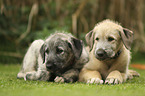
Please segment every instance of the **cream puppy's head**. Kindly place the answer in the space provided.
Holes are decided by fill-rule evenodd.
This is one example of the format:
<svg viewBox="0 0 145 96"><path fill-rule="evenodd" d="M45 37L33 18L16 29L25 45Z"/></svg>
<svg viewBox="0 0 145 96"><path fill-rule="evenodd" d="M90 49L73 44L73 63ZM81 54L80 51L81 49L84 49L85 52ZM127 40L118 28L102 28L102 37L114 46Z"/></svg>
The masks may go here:
<svg viewBox="0 0 145 96"><path fill-rule="evenodd" d="M100 60L104 60L117 57L121 52L122 50L122 48L127 48L129 50L131 49L131 45L133 40L133 32L125 28L124 28L119 24L118 23L107 19L108 20L105 20L97 24L92 31L89 32L86 36L86 41L90 48L90 51L94 51L93 52L96 58ZM123 47L124 46L126 47Z"/></svg>

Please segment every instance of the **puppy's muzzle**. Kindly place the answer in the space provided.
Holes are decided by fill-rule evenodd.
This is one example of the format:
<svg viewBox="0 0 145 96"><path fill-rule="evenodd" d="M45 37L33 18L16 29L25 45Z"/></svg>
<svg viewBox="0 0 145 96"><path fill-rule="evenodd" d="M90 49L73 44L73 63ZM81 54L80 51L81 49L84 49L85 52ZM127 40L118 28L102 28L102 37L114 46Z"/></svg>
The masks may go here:
<svg viewBox="0 0 145 96"><path fill-rule="evenodd" d="M47 71L48 71L53 73L60 72L62 71L62 65L61 67L62 64L61 63L57 63L52 61L47 61L46 66Z"/></svg>
<svg viewBox="0 0 145 96"><path fill-rule="evenodd" d="M48 71L52 71L55 70L56 66L56 64L54 62L48 61L47 60L46 67Z"/></svg>
<svg viewBox="0 0 145 96"><path fill-rule="evenodd" d="M108 56L106 52L104 52L106 51L102 49L98 49L95 54L96 58L100 60L106 60L104 59L108 58Z"/></svg>
<svg viewBox="0 0 145 96"><path fill-rule="evenodd" d="M51 64L47 64L46 67L47 69L52 70L53 69L53 65Z"/></svg>

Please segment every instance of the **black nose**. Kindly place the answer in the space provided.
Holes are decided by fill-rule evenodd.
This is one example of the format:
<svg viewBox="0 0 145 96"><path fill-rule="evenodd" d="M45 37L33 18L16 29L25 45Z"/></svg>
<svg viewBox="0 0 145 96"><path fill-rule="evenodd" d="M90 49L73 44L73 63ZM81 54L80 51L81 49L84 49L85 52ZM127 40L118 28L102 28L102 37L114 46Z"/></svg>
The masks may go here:
<svg viewBox="0 0 145 96"><path fill-rule="evenodd" d="M99 58L103 58L106 57L106 53L103 49L99 49L99 51L98 49L96 53Z"/></svg>

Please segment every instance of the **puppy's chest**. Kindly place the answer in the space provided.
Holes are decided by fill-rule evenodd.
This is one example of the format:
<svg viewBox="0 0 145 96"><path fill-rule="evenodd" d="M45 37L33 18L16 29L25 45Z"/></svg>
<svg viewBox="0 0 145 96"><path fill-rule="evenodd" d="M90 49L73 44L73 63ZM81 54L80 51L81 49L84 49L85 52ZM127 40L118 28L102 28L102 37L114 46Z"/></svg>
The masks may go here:
<svg viewBox="0 0 145 96"><path fill-rule="evenodd" d="M112 65L108 64L101 64L98 70L102 76L103 79L105 79L108 75L110 72Z"/></svg>

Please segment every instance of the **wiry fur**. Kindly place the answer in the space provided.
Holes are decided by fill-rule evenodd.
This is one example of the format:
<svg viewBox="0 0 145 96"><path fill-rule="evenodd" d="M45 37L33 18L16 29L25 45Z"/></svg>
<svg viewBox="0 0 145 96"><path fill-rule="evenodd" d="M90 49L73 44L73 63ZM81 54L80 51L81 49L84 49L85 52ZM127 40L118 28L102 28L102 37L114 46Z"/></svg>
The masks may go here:
<svg viewBox="0 0 145 96"><path fill-rule="evenodd" d="M129 30L124 28L118 23L115 22L108 19L97 24L92 31L89 32L86 36L86 40L89 46L89 50L87 51L90 51L89 56L89 62L85 65L80 74L79 79L80 82L92 83L96 83L99 84L105 82L105 83L114 84L118 84L126 81L128 79L126 78L132 77L132 74L129 74L130 70L128 72L128 68L130 61L131 58L130 53L130 49L133 38L132 39L133 35L132 31ZM138 76L140 75L136 72L134 70L134 74L135 72L137 77Z"/></svg>
<svg viewBox="0 0 145 96"><path fill-rule="evenodd" d="M46 81L65 82L75 82L78 78L79 72L82 67L83 67L84 63L88 62L88 55L84 48L84 46L81 40L76 39L75 37L70 34L64 33L65 32L59 33L61 32L57 32L54 34L49 36L45 41L41 40L36 40L32 43L24 57L24 58L22 66L21 71L18 73L17 78L23 78L26 80L41 80ZM59 54L59 50L57 53L58 48L62 48L61 49ZM48 68L51 66L53 68ZM74 44L77 43L79 44Z"/></svg>

